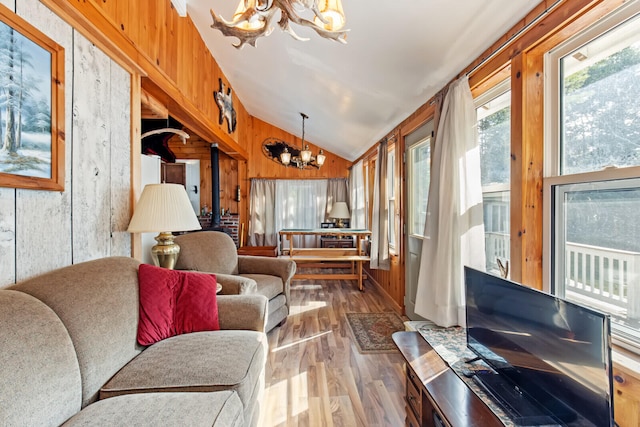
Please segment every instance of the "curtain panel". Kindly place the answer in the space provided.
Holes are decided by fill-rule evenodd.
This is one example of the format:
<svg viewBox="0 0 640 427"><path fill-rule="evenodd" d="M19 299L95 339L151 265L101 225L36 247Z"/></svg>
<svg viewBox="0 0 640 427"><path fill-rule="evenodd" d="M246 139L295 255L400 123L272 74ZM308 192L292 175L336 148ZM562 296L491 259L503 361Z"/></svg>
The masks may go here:
<svg viewBox="0 0 640 427"><path fill-rule="evenodd" d="M349 186L347 178L335 178L328 180L327 185L326 208L324 220L325 222L331 219L330 215L333 208L334 203L339 202L346 202L351 213L352 209L349 199Z"/></svg>
<svg viewBox="0 0 640 427"><path fill-rule="evenodd" d="M482 196L480 173L480 160L476 124L476 112L466 76L453 83L443 102L438 127L433 155L427 212L416 299L415 312L443 327L465 324L463 266L467 265L481 270L485 269L484 234Z"/></svg>
<svg viewBox="0 0 640 427"><path fill-rule="evenodd" d="M248 235L248 246L276 246L278 242L277 230L275 220L276 184L276 180L251 179L250 200L250 211Z"/></svg>
<svg viewBox="0 0 640 427"><path fill-rule="evenodd" d="M375 269L390 270L389 241L389 203L387 195L387 170L388 158L387 139L381 141L378 147L375 169L373 200L372 231L372 235L370 259L370 268Z"/></svg>
<svg viewBox="0 0 640 427"><path fill-rule="evenodd" d="M364 164L363 160L361 160L351 167L349 175L349 187L351 216L351 228L358 229L367 229L366 218L366 196L364 174Z"/></svg>
<svg viewBox="0 0 640 427"><path fill-rule="evenodd" d="M296 228L306 229L313 228L319 228L325 217L327 200L326 199L328 182L325 178L320 180L276 180L275 226L276 230ZM319 246L319 236L294 236L294 244L298 247L314 247Z"/></svg>

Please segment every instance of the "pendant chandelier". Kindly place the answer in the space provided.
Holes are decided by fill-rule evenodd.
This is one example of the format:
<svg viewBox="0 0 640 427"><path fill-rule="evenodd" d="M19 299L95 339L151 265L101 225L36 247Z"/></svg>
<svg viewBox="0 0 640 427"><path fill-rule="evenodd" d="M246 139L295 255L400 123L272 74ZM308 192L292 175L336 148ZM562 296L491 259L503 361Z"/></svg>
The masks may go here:
<svg viewBox="0 0 640 427"><path fill-rule="evenodd" d="M240 0L232 21L228 21L216 15L214 11L210 10L213 20L211 27L220 31L226 36L233 36L239 38L239 43L233 46L241 49L246 43L254 47L258 37L267 36L273 31L273 20L278 10L280 11L280 19L277 23L283 31L289 33L294 39L304 41L310 39L299 37L291 26L291 22L301 26L311 28L322 37L345 44L348 30L343 29L346 21L342 6L341 0ZM301 16L299 12L312 14L314 18L308 19Z"/></svg>
<svg viewBox="0 0 640 427"><path fill-rule="evenodd" d="M304 169L308 165L314 166L319 168L323 165L326 159L322 149L319 151L318 155L314 157L307 143L305 146L304 137L305 133L304 122L308 117L305 113L300 113L302 120L302 144L303 150L299 151L299 155L293 155L286 146L280 156L280 162L285 166L294 165L300 169Z"/></svg>

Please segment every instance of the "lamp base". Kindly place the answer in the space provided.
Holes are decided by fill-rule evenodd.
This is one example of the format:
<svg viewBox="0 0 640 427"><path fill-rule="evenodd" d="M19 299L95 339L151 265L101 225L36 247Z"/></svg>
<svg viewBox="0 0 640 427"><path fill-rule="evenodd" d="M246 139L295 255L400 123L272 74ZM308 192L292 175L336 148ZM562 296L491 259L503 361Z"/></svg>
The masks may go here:
<svg viewBox="0 0 640 427"><path fill-rule="evenodd" d="M344 228L344 224L343 219L339 218L336 218L336 227L339 228Z"/></svg>
<svg viewBox="0 0 640 427"><path fill-rule="evenodd" d="M154 265L164 268L170 269L174 269L179 255L180 249L179 245L175 244L173 234L169 232L162 232L154 238L159 243L151 248L151 254Z"/></svg>

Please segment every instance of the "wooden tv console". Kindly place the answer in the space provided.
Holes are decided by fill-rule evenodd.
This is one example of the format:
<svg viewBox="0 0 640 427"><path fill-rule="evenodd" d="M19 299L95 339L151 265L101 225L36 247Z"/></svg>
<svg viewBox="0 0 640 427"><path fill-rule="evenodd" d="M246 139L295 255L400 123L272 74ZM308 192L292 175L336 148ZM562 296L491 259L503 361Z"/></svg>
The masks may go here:
<svg viewBox="0 0 640 427"><path fill-rule="evenodd" d="M480 426L484 427L505 426L501 421L489 408L442 359L418 332L395 332L392 338L406 361L406 427L437 427L446 426L453 427Z"/></svg>

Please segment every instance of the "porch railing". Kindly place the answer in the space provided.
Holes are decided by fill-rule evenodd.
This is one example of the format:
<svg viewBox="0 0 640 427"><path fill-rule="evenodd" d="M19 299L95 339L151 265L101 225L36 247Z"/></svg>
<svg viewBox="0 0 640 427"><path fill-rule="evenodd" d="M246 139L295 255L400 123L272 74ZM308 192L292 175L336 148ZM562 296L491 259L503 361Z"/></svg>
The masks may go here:
<svg viewBox="0 0 640 427"><path fill-rule="evenodd" d="M595 300L600 303L611 305L621 309L619 314L631 318L636 318L640 317L640 262L640 253L567 242L565 256L565 272L567 291Z"/></svg>
<svg viewBox="0 0 640 427"><path fill-rule="evenodd" d="M566 291L571 298L592 306L612 313L616 315L633 319L640 319L640 253L567 242L565 254L565 277ZM499 274L496 258L503 260L509 258L509 235L501 233L485 233L485 237L487 252L487 271Z"/></svg>

